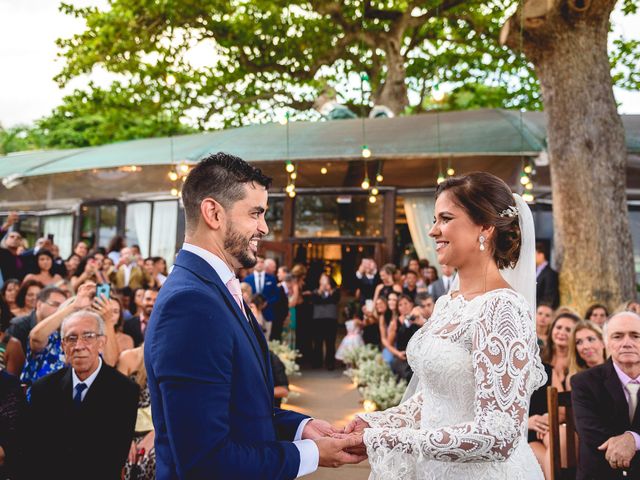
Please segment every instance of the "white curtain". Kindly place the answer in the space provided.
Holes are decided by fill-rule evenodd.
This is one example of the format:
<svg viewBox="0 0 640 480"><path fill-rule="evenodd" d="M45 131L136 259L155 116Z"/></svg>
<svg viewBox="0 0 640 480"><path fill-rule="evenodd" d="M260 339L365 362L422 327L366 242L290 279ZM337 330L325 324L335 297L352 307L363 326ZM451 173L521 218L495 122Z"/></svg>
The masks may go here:
<svg viewBox="0 0 640 480"><path fill-rule="evenodd" d="M435 199L433 194L427 195L408 195L404 197L404 207L408 225L414 247L419 258L427 259L429 263L439 269L435 247L435 242L427 235L433 224L433 220L435 209Z"/></svg>
<svg viewBox="0 0 640 480"><path fill-rule="evenodd" d="M126 220L125 225L127 246L131 246L136 244L140 246L141 253L144 259L149 256L151 219L151 203L136 203L128 204L126 210Z"/></svg>
<svg viewBox="0 0 640 480"><path fill-rule="evenodd" d="M65 259L72 253L73 231L73 215L57 215L55 216L44 217L43 228L43 233L45 237L49 234L54 234L54 242L59 248L59 254L61 258Z"/></svg>
<svg viewBox="0 0 640 480"><path fill-rule="evenodd" d="M151 239L151 256L162 256L166 261L168 266L172 265L175 257L176 249L178 201L160 201L154 203Z"/></svg>

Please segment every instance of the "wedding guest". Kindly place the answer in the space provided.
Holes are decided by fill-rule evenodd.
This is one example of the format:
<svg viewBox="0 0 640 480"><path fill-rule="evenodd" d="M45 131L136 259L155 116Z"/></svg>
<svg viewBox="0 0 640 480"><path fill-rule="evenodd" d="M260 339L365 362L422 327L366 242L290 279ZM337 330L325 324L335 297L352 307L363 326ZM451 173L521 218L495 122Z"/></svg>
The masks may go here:
<svg viewBox="0 0 640 480"><path fill-rule="evenodd" d="M135 316L140 314L143 309L143 305L144 293L146 289L142 288L138 288L138 289L133 290L131 296L132 299L129 311L130 309L131 316Z"/></svg>
<svg viewBox="0 0 640 480"><path fill-rule="evenodd" d="M157 289L160 285L157 279L155 274L154 259L153 257L148 257L143 260L143 264L142 268L144 275L144 281L145 289L149 288L152 289Z"/></svg>
<svg viewBox="0 0 640 480"><path fill-rule="evenodd" d="M426 259L419 259L419 268L418 272L420 277L418 283L418 287L421 289L428 289L428 286L431 282L429 278L429 261Z"/></svg>
<svg viewBox="0 0 640 480"><path fill-rule="evenodd" d="M124 332L124 324L125 320L123 315L124 309L121 298L116 295L111 295L108 301L108 306L114 322L114 328L117 345L118 356L125 351L134 348L133 338ZM107 321L103 316L103 320Z"/></svg>
<svg viewBox="0 0 640 480"><path fill-rule="evenodd" d="M394 346L392 350L394 357L391 366L394 373L401 379L410 380L413 373L407 361L406 353L406 349L410 339L419 329L424 323L424 319L412 315L414 304L410 296L406 295L400 295L398 302L398 309L399 315L397 320L391 326L389 330L388 340L389 344Z"/></svg>
<svg viewBox="0 0 640 480"><path fill-rule="evenodd" d="M543 303L538 305L536 311L536 331L538 339L538 344L541 349L546 345L548 337L549 331L549 326L552 321L554 312L550 305Z"/></svg>
<svg viewBox="0 0 640 480"><path fill-rule="evenodd" d="M74 246L73 253L79 256L81 260L85 259L88 255L89 251L89 249L87 245L84 241L80 241Z"/></svg>
<svg viewBox="0 0 640 480"><path fill-rule="evenodd" d="M2 297L0 297L0 371L5 371L11 375L18 376L22 370L25 358L23 349L19 340L13 337L7 332L12 316L9 307Z"/></svg>
<svg viewBox="0 0 640 480"><path fill-rule="evenodd" d="M21 433L26 417L27 404L19 380L14 376L5 371L0 371L0 479L19 479L21 471L22 446Z"/></svg>
<svg viewBox="0 0 640 480"><path fill-rule="evenodd" d="M397 311L389 309L389 302L387 297L381 296L375 301L374 308L374 315L378 321L380 340L380 344L382 348L382 357L388 364L392 364L393 356L392 350L393 346L389 344L388 334L391 323L395 321L397 317ZM390 295L396 299L396 306L397 304L397 294L393 291Z"/></svg>
<svg viewBox="0 0 640 480"><path fill-rule="evenodd" d="M596 303L589 306L585 314L585 319L590 321L602 328L605 322L609 315L608 309L603 304Z"/></svg>
<svg viewBox="0 0 640 480"><path fill-rule="evenodd" d="M418 275L417 271L411 270L406 270L404 275L405 281L405 285L403 288L403 294L411 297L415 303L415 298L418 291L417 285L418 279Z"/></svg>
<svg viewBox="0 0 640 480"><path fill-rule="evenodd" d="M377 271L377 266L375 262L372 258L363 258L355 274L356 280L355 284L356 288L355 295L361 305L364 305L365 302L374 298L376 287L380 283L380 278Z"/></svg>
<svg viewBox="0 0 640 480"><path fill-rule="evenodd" d="M449 292L452 286L455 275L455 268L445 265L441 265L442 276L433 282L429 285L428 292L434 299L436 302L440 296L444 295Z"/></svg>
<svg viewBox="0 0 640 480"><path fill-rule="evenodd" d="M378 348L381 348L381 343L379 322L373 311L366 303L358 312L357 308L353 313L354 318L362 319L362 335L365 345L374 345Z"/></svg>
<svg viewBox="0 0 640 480"><path fill-rule="evenodd" d="M33 280L40 282L46 287L63 279L61 276L53 273L54 257L52 253L47 250L39 250L35 256L37 265L39 272L37 273L30 273L25 276L24 281L27 282Z"/></svg>
<svg viewBox="0 0 640 480"><path fill-rule="evenodd" d="M123 332L132 337L135 346L137 347L143 343L148 324L158 293L159 292L155 290L148 289L144 291L142 303L142 308L137 315L124 322Z"/></svg>
<svg viewBox="0 0 640 480"><path fill-rule="evenodd" d="M65 262L65 266L67 273L66 278L69 279L76 275L79 266L81 262L81 257L74 253L72 253Z"/></svg>
<svg viewBox="0 0 640 480"><path fill-rule="evenodd" d="M110 283L110 279L105 276L102 269L105 256L99 252L95 252L90 255L79 265L75 275L71 276L71 281L74 291L77 291L80 285L88 281L98 284L105 283Z"/></svg>
<svg viewBox="0 0 640 480"><path fill-rule="evenodd" d="M426 322L431 318L435 304L433 297L426 292L419 292L416 296L416 300L414 309L416 315L420 315Z"/></svg>
<svg viewBox="0 0 640 480"><path fill-rule="evenodd" d="M137 288L143 288L145 281L145 276L143 271L138 264L137 257L132 252L131 248L126 247L121 250L120 260L116 265L116 273L114 279L114 286L119 290L128 287L134 290Z"/></svg>
<svg viewBox="0 0 640 480"><path fill-rule="evenodd" d="M395 277L398 270L395 265L389 263L382 266L380 273L380 277L381 283L377 285L374 293L373 300L375 302L379 296L384 296L388 297L391 292L395 292L402 295L403 288L402 284L397 282L396 281Z"/></svg>
<svg viewBox="0 0 640 480"><path fill-rule="evenodd" d="M23 271L27 274L32 273L36 274L40 272L40 269L37 260L37 254L43 250L51 251L53 241L47 237L41 237L37 239L33 248L26 250L19 255L23 263Z"/></svg>
<svg viewBox="0 0 640 480"><path fill-rule="evenodd" d="M120 258L120 253L122 249L126 247L126 242L124 236L117 235L112 237L106 249L107 257L111 259L114 265L118 265Z"/></svg>
<svg viewBox="0 0 640 480"><path fill-rule="evenodd" d="M635 300L630 300L625 302L624 302L617 307L614 313L631 312L638 314L640 314L640 303Z"/></svg>
<svg viewBox="0 0 640 480"><path fill-rule="evenodd" d="M159 256L155 256L157 257L153 257L154 267L154 272L156 281L161 288L167 278L168 274L167 269L167 264L164 258Z"/></svg>
<svg viewBox="0 0 640 480"><path fill-rule="evenodd" d="M560 302L558 284L558 275L556 271L552 269L548 261L549 257L548 248L546 244L542 242L536 242L536 259L535 257L536 266L537 286L536 291L536 304L546 303L556 310Z"/></svg>
<svg viewBox="0 0 640 480"><path fill-rule="evenodd" d="M438 270L433 266L427 266L425 270L425 282L426 282L428 286L434 282L439 279Z"/></svg>
<svg viewBox="0 0 640 480"><path fill-rule="evenodd" d="M551 385L555 387L561 392L567 390L566 379L568 373L569 363L569 340L573 329L581 320L579 316L566 310L557 314L549 329L549 334L547 343L542 351L542 361L552 366L552 380Z"/></svg>
<svg viewBox="0 0 640 480"><path fill-rule="evenodd" d="M356 317L350 319L352 310L347 308L347 318L349 318L345 323L346 334L340 343L336 351L335 358L343 363L348 352L365 344L362 335L362 321Z"/></svg>
<svg viewBox="0 0 640 480"><path fill-rule="evenodd" d="M2 296L6 302L13 316L14 316L21 311L16 302L17 296L20 289L20 281L14 278L9 278L11 279L6 279L0 291Z"/></svg>
<svg viewBox="0 0 640 480"><path fill-rule="evenodd" d="M607 359L602 330L598 325L588 320L583 320L576 324L571 334L569 345L569 368L568 379L580 372L604 363Z"/></svg>
<svg viewBox="0 0 640 480"><path fill-rule="evenodd" d="M278 356L269 349L270 362L273 375L274 389L274 405L279 408L281 407L283 399L287 398L289 394L289 383L286 371L285 366Z"/></svg>
<svg viewBox="0 0 640 480"><path fill-rule="evenodd" d="M21 281L24 277L26 273L25 264L19 253L18 249L22 245L23 239L21 234L17 231L12 231L7 233L0 248L0 272L5 280L10 278L14 278Z"/></svg>
<svg viewBox="0 0 640 480"><path fill-rule="evenodd" d="M40 291L44 288L43 284L36 280L28 280L30 281L23 282L16 296L16 303L17 309L12 311L15 317L19 317L29 315L33 310L35 308L36 300Z"/></svg>
<svg viewBox="0 0 640 480"><path fill-rule="evenodd" d="M325 349L324 362L325 367L329 370L333 370L335 366L335 346L337 330L338 316L338 305L340 298L340 291L333 285L330 277L325 272L320 276L319 283L319 287L311 294L311 301L313 305L312 336L312 366L319 369L322 365L323 351L323 344Z"/></svg>
<svg viewBox="0 0 640 480"><path fill-rule="evenodd" d="M266 339L268 339L270 335L271 322L267 322L264 317L263 312L266 307L266 301L264 297L260 294L256 294L251 296L249 292L250 297L250 301L246 302L254 316L262 331ZM242 292L243 296L244 298L244 292Z"/></svg>
<svg viewBox="0 0 640 480"><path fill-rule="evenodd" d="M275 260L271 258L266 258L265 261L264 266L264 270L266 274L276 277L277 269L278 268L276 260ZM282 280L278 280L279 282Z"/></svg>

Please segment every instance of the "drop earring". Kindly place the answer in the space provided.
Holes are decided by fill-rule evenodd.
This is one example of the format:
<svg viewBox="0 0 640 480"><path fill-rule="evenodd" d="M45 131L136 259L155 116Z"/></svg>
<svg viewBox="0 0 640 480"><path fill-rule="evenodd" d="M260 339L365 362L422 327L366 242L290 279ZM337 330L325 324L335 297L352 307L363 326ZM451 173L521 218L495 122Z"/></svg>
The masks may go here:
<svg viewBox="0 0 640 480"><path fill-rule="evenodd" d="M481 250L479 251L485 251L485 247L484 243L485 241L485 237L482 235L480 235L479 239L480 245L479 249Z"/></svg>

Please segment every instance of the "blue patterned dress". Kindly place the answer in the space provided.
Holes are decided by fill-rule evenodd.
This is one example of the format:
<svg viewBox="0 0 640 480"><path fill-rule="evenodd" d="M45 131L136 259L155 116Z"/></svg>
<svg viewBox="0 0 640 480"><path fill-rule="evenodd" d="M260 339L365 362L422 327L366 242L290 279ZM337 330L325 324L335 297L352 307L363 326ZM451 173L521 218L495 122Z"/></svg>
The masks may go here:
<svg viewBox="0 0 640 480"><path fill-rule="evenodd" d="M30 386L37 380L64 367L65 365L65 359L61 341L60 332L56 330L49 337L47 344L43 350L39 352L32 353L29 343L27 345L26 361L20 378L21 382L28 385L29 389L27 393L28 398L30 398Z"/></svg>

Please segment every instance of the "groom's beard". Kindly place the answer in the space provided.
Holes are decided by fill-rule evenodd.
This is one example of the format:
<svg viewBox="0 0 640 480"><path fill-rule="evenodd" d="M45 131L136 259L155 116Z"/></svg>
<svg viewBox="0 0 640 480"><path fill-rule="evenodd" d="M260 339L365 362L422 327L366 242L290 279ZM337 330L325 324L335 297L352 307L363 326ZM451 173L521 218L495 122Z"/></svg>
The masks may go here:
<svg viewBox="0 0 640 480"><path fill-rule="evenodd" d="M243 268L253 268L257 262L257 258L250 248L250 241L257 236L252 235L248 238L243 237L241 234L234 229L229 221L227 224L227 234L224 240L224 249L239 262Z"/></svg>

